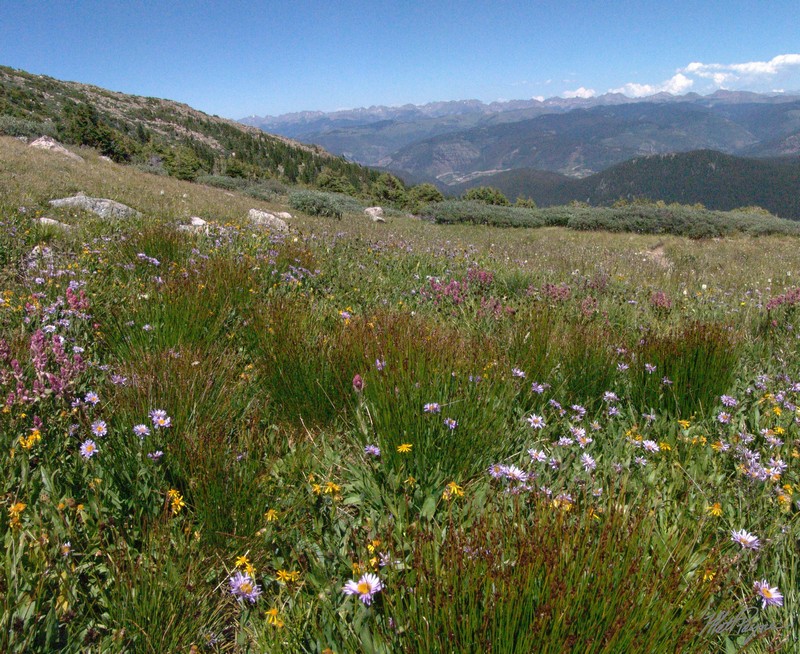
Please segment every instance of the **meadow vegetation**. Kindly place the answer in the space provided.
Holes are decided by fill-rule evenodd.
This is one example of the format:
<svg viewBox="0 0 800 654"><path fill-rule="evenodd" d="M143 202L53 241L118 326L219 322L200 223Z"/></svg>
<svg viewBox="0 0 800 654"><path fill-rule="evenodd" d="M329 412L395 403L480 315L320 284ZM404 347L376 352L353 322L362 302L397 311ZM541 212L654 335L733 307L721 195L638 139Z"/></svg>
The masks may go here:
<svg viewBox="0 0 800 654"><path fill-rule="evenodd" d="M800 248L787 230L722 229L715 235L589 231L593 209L561 208L584 227L542 218L538 229L503 229L462 220L423 221L397 212L378 225L363 216L362 207L324 195L337 212L314 211L314 199L291 187L271 186L262 196L211 178L199 185L102 161L87 150L82 164L0 137L0 459L2 463L0 652L505 652L796 652L800 641L798 560L800 531ZM124 202L143 212L138 219L111 223L74 210L49 208L47 200L79 191ZM291 233L274 234L246 222L248 209L285 210L292 205ZM192 234L175 229L194 215L209 220L208 232ZM65 232L33 222L45 214L73 227ZM490 210L545 217L539 209L492 206Z"/></svg>

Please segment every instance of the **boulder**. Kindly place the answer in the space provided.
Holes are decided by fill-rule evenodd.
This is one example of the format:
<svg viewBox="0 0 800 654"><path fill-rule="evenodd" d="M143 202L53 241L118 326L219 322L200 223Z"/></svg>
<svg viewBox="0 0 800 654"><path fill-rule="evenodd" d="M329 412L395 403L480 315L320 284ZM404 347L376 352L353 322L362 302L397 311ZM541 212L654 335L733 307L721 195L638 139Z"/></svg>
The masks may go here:
<svg viewBox="0 0 800 654"><path fill-rule="evenodd" d="M276 215L269 212L251 209L248 215L250 221L257 225L265 226L271 230L281 232L288 232L289 230L287 223Z"/></svg>
<svg viewBox="0 0 800 654"><path fill-rule="evenodd" d="M276 212L274 215L281 219L285 220L289 220L293 218L292 214L288 212Z"/></svg>
<svg viewBox="0 0 800 654"><path fill-rule="evenodd" d="M48 136L42 136L29 144L29 147L46 150L60 154L73 160L83 162L83 158L65 148L64 146L54 139Z"/></svg>
<svg viewBox="0 0 800 654"><path fill-rule="evenodd" d="M52 227L66 231L67 231L73 228L69 225L49 217L41 216L36 222L44 226Z"/></svg>
<svg viewBox="0 0 800 654"><path fill-rule="evenodd" d="M56 207L66 207L82 209L96 214L102 218L107 218L124 219L141 215L138 211L128 206L110 199L96 198L89 197L79 192L78 195L66 198L51 200L50 205Z"/></svg>
<svg viewBox="0 0 800 654"><path fill-rule="evenodd" d="M208 233L208 222L197 216L190 217L190 224L179 225L177 230L193 233Z"/></svg>
<svg viewBox="0 0 800 654"><path fill-rule="evenodd" d="M368 217L374 222L385 222L384 217L384 213L382 207L377 206L375 207L369 207L364 210L364 214Z"/></svg>

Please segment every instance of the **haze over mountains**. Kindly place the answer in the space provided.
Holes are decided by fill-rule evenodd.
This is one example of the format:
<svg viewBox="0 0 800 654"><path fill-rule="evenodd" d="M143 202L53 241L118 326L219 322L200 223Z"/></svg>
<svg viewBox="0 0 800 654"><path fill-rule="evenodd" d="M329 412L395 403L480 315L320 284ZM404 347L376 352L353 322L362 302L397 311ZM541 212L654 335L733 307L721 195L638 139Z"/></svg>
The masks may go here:
<svg viewBox="0 0 800 654"><path fill-rule="evenodd" d="M719 91L704 97L693 92L679 97L664 93L644 98L630 98L616 92L590 98L560 98L520 100L487 104L473 100L390 107L381 106L334 112L302 112L273 117L248 117L241 122L308 143L314 143L359 163L387 169L412 182L433 181L447 190L448 185L479 184L482 179L500 172L525 168L553 172L577 178L586 177L636 157L708 149L734 155L752 157L788 157L800 155L800 94L765 94Z"/></svg>

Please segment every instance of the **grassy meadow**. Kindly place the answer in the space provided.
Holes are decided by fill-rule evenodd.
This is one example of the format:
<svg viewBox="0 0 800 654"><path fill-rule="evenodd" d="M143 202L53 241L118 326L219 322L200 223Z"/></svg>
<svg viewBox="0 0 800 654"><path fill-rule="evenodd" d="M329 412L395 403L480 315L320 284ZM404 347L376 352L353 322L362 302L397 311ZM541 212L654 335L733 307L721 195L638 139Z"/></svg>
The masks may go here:
<svg viewBox="0 0 800 654"><path fill-rule="evenodd" d="M287 195L267 202L230 191L148 174L108 162L85 150L82 164L0 137L0 458L2 462L0 652L171 652L448 653L800 652L800 250L796 236L732 236L703 240L667 235L429 223L392 211L380 225L353 211L339 219L296 214L286 235L249 225L248 209L287 210ZM143 212L140 218L113 222L46 203L77 192L121 201ZM209 221L207 234L178 231L193 215ZM33 222L44 214L71 226L64 230Z"/></svg>

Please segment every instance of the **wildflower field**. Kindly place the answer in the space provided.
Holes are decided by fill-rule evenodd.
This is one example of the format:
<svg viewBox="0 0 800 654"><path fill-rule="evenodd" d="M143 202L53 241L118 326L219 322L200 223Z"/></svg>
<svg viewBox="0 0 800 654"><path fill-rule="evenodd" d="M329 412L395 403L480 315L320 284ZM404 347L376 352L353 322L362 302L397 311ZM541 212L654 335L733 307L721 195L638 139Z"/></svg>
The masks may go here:
<svg viewBox="0 0 800 654"><path fill-rule="evenodd" d="M398 214L379 225L354 212L337 219L296 214L285 235L247 224L248 208L285 210L285 197L269 203L217 189L141 173L86 155L86 163L65 161L0 138L0 406L3 568L0 577L0 652L375 652L447 653L800 652L800 248L794 236L731 236L711 241L671 236L433 224ZM80 190L140 209L141 218L111 222L46 202ZM192 215L209 220L207 234L177 231ZM32 222L45 213L73 227L65 231Z"/></svg>

